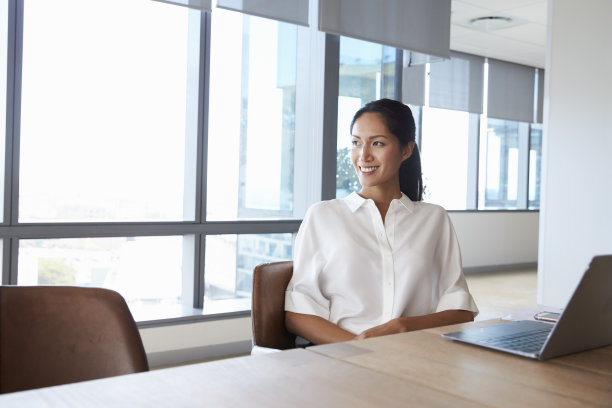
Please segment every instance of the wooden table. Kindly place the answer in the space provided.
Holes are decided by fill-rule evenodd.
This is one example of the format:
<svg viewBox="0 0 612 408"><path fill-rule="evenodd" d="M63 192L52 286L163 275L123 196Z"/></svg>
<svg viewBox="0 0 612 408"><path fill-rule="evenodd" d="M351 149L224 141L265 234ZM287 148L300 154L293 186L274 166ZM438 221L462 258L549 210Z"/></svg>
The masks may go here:
<svg viewBox="0 0 612 408"><path fill-rule="evenodd" d="M425 388L450 394L474 403L490 406L521 407L612 406L612 346L561 357L542 362L452 341L442 338L440 334L473 327L486 326L503 322L500 320L490 320L400 334L355 342L342 343L311 347L310 351L401 379L410 384L418 384Z"/></svg>
<svg viewBox="0 0 612 408"><path fill-rule="evenodd" d="M612 407L612 347L587 352L543 362L534 361L455 343L440 337L440 333L454 331L462 326L451 326L442 328L345 343L292 350L272 354L223 360L15 393L0 395L0 407L148 407L183 407L200 406L223 407L385 407L424 406L428 407L519 406L557 407L595 405ZM463 326L488 324L478 322Z"/></svg>

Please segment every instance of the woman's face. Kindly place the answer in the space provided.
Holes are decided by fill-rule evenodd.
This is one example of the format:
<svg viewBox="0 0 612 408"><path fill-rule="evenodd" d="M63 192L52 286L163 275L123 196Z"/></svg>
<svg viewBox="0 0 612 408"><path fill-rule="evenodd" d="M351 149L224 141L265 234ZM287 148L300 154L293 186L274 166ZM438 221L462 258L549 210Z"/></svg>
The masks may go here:
<svg viewBox="0 0 612 408"><path fill-rule="evenodd" d="M402 162L411 156L414 145L414 141L405 146L401 146L396 136L390 133L384 121L380 115L375 113L365 113L354 122L352 130L352 143L351 156L352 162L364 192L372 188L381 188L399 191L399 169Z"/></svg>

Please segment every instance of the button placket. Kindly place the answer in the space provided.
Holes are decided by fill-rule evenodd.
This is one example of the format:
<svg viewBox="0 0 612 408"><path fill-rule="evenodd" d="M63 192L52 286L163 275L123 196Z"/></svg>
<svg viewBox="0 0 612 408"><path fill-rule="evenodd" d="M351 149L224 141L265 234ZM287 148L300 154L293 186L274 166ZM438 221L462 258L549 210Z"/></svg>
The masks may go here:
<svg viewBox="0 0 612 408"><path fill-rule="evenodd" d="M371 208L371 212L381 255L382 265L382 279L383 305L381 319L381 323L387 322L391 319L394 300L394 267L391 246L389 242L385 226L380 215L373 202L370 208ZM388 217L387 222L393 222Z"/></svg>

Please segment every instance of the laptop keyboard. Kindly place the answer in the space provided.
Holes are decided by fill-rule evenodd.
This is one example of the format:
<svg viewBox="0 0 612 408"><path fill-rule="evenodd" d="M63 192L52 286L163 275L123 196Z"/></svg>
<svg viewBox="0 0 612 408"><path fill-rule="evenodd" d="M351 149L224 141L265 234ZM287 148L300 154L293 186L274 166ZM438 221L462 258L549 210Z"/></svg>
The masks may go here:
<svg viewBox="0 0 612 408"><path fill-rule="evenodd" d="M533 353L541 350L542 347L552 329L553 325L552 327L533 330L484 340L481 341L481 343L496 347L507 349L515 350L528 353Z"/></svg>

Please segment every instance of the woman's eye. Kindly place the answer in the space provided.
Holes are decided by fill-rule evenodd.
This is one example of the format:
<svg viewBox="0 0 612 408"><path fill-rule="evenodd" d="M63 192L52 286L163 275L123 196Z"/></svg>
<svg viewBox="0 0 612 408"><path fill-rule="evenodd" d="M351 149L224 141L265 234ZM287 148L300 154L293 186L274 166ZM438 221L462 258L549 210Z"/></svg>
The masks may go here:
<svg viewBox="0 0 612 408"><path fill-rule="evenodd" d="M355 147L359 146L359 141L355 140L354 139L351 143L353 147Z"/></svg>
<svg viewBox="0 0 612 408"><path fill-rule="evenodd" d="M384 143L380 141L376 141L372 144L375 146L384 146Z"/></svg>

